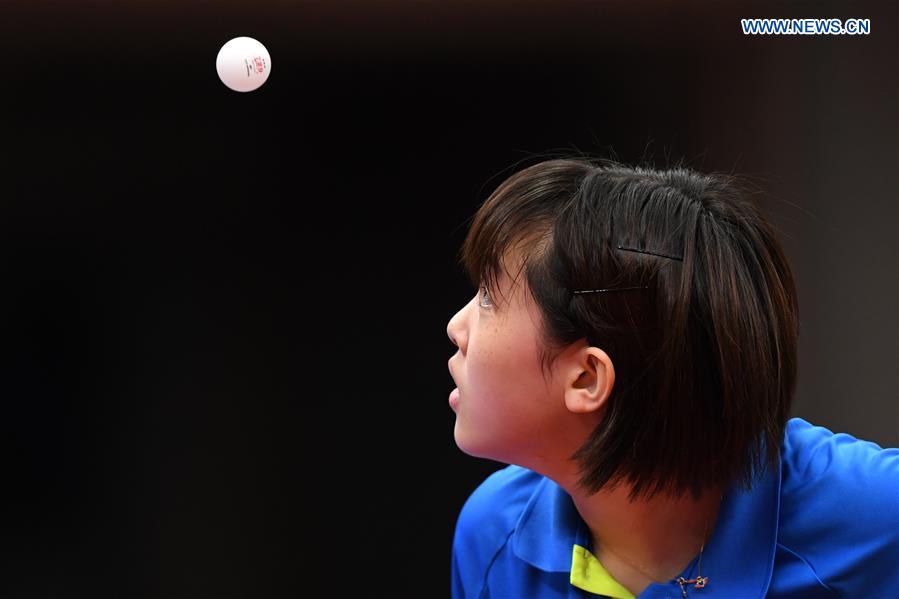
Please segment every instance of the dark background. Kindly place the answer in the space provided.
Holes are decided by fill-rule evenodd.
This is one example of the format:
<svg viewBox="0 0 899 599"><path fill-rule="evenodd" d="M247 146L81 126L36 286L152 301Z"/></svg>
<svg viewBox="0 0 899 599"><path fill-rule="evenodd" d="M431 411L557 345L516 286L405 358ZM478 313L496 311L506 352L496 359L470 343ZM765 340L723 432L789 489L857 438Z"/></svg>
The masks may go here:
<svg viewBox="0 0 899 599"><path fill-rule="evenodd" d="M580 151L663 166L681 159L698 169L741 173L757 182L795 271L800 301L800 377L794 415L887 446L899 445L899 326L897 8L896 2L687 3L593 2L176 2L6 2L0 15L3 60L0 230L3 519L0 523L0 597L149 597L448 596L450 545L456 514L473 487L500 464L465 456L453 444L446 322L474 293L454 260L470 215L506 175L552 151ZM261 89L243 94L228 90L217 78L214 59L223 42L243 34L260 40L272 54L272 73ZM858 17L872 20L870 36L743 36L740 17Z"/></svg>

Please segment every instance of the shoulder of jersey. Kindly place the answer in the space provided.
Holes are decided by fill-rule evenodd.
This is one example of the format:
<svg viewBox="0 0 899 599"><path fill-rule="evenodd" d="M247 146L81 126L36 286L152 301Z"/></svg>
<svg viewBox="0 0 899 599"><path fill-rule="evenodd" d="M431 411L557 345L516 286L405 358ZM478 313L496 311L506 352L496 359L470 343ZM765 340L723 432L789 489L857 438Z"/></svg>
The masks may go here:
<svg viewBox="0 0 899 599"><path fill-rule="evenodd" d="M834 433L826 428L814 425L800 418L793 418L788 423L783 444L779 534L778 541L816 568L818 576L824 580L840 580L847 577L849 571L869 571L871 578L899 582L899 570L895 567L899 559L899 448L882 448L874 442L859 439L846 433Z"/></svg>
<svg viewBox="0 0 899 599"><path fill-rule="evenodd" d="M504 543L515 527L523 511L539 483L544 480L543 476L528 469L511 465L489 475L472 493L466 501L460 513L457 525L457 536L477 537L483 544L499 546Z"/></svg>

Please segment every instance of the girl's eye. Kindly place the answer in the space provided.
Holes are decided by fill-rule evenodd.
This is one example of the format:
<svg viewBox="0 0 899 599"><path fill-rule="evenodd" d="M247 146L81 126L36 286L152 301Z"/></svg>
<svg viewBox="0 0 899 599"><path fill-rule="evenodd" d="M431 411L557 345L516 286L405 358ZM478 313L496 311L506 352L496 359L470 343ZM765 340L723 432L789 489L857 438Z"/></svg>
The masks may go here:
<svg viewBox="0 0 899 599"><path fill-rule="evenodd" d="M479 290L480 292L479 303L481 307L492 307L492 300L490 299L489 292L486 286L481 285Z"/></svg>

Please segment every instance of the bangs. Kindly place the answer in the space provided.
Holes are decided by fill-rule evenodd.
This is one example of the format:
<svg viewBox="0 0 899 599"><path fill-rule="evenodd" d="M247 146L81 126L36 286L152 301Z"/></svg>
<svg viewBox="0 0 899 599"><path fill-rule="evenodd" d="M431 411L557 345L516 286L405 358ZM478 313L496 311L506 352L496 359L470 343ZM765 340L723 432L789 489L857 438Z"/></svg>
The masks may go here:
<svg viewBox="0 0 899 599"><path fill-rule="evenodd" d="M569 160L557 160L548 167L547 163L533 165L515 174L502 183L478 209L461 250L460 260L469 279L474 287L486 286L492 296L503 298L499 282L504 271L515 285L522 271L528 270L542 257L552 238L555 219L561 206L571 201L589 170L589 165ZM517 267L509 263L512 256L519 258Z"/></svg>

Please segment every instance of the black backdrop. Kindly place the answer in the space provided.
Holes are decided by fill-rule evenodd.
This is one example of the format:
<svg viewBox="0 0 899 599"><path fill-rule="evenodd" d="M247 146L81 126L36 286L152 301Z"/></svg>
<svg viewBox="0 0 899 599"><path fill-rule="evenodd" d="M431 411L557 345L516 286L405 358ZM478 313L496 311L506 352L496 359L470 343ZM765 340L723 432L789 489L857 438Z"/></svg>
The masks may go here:
<svg viewBox="0 0 899 599"><path fill-rule="evenodd" d="M453 444L446 322L473 292L454 260L470 215L515 164L533 164L545 151L581 151L662 166L682 158L696 168L749 174L767 193L766 204L796 271L802 322L796 416L887 445L899 445L897 281L897 9L895 3L791 2L790 7L693 2L676 9L659 2L337 2L322 4L166 2L121 5L96 2L4 4L0 24L4 57L0 295L4 512L0 530L0 595L7 597L149 597L448 596L450 541L456 513L473 487L500 464L464 456ZM215 75L215 56L223 42L242 34L258 38L272 54L272 75L261 89L244 95L226 89ZM870 36L742 36L740 17L870 17Z"/></svg>

